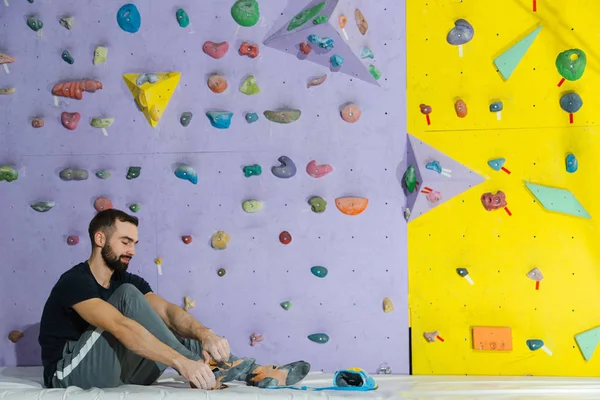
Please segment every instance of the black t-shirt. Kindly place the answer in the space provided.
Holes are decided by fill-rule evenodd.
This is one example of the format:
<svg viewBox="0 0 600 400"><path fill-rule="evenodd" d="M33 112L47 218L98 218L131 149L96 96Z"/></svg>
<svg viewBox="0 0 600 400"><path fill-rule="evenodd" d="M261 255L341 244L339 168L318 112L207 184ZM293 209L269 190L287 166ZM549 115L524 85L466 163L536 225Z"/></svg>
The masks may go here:
<svg viewBox="0 0 600 400"><path fill-rule="evenodd" d="M151 287L143 278L127 272L113 274L109 289L105 288L98 283L92 273L87 261L75 266L61 275L51 292L43 310L40 326L39 343L41 347L42 363L44 367L44 381L46 386L51 388L51 382L57 363L62 357L62 352L67 341L76 341L91 326L71 307L79 302L94 298L99 298L107 301L116 289L123 284L130 283L137 287L144 295L152 291Z"/></svg>

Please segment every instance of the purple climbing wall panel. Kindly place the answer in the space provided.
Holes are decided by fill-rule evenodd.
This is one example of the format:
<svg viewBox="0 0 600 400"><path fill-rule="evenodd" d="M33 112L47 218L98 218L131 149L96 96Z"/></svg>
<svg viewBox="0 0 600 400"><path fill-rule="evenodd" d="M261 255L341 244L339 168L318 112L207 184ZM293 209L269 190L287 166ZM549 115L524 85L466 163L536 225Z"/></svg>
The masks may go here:
<svg viewBox="0 0 600 400"><path fill-rule="evenodd" d="M402 216L405 200L398 174L406 164L404 3L392 0L339 2L328 26L336 27L337 12L348 16L347 31L352 52L366 45L375 53L375 60L345 57L350 66L362 62L368 80L368 65L374 64L383 74L377 85L261 44L308 3L261 0L261 21L252 28L239 28L228 14L232 1L137 2L143 25L135 35L120 30L115 15L122 2L26 1L9 0L9 6L0 3L0 52L16 57L8 75L0 68L0 87L16 87L15 94L0 97L0 164L9 164L19 171L19 180L0 183L2 229L0 233L0 334L0 365L39 365L38 324L47 294L61 273L90 255L87 226L94 213L93 200L104 195L119 209L139 202L140 241L130 269L146 278L157 293L182 307L184 295L196 302L189 312L229 340L233 352L266 363L281 363L304 358L317 370L331 371L357 365L374 373L385 362L395 374L409 372L408 346L406 224ZM136 107L122 76L126 73L181 71L181 81L157 128L152 128ZM61 98L57 104L50 91L54 84L69 79L98 79L104 89L85 94L82 101ZM370 198L368 209L360 216L347 216L336 210L335 197L358 196ZM302 109L302 118L287 126L266 121L262 111L286 107ZM278 179L269 171L283 154L296 162L298 174L289 180ZM224 130L213 129L204 113L215 108L234 112L231 128ZM203 41L229 41L231 48L223 59L215 60L202 53ZM320 179L311 178L304 170L312 159L333 165L334 172ZM350 125L340 118L340 106L354 101L363 110L359 122ZM90 174L88 181L64 182L57 175L65 167L86 168ZM224 94L213 94L205 83L212 72L225 75L230 86ZM232 238L227 250L213 251L208 242L216 230L227 231ZM177 163L186 163L198 172L198 185L174 177ZM61 127L60 113L79 111L83 118L74 132ZM250 74L254 75L262 93L250 97L239 92L240 83ZM253 60L236 53L243 40L260 44L260 56ZM115 117L106 135L88 125L92 117ZM306 200L319 195L328 201L326 213L313 214ZM354 22L354 8L360 7L371 27L361 36ZM264 201L262 213L246 214L240 205L247 199ZM28 204L41 200L56 201L56 206L46 214L33 211ZM93 50L98 45L109 48L106 64L92 65ZM39 35L26 26L26 16L37 15L45 24ZM181 29L174 16L180 6L189 13L191 25ZM241 167L257 163L263 167L263 175L245 178ZM322 332L331 336L327 344L317 344L306 339L309 334ZM311 266L327 266L330 275L321 280L310 273ZM68 31L57 22L64 15L74 15L75 27ZM141 176L134 180L125 180L128 166L142 166ZM26 336L15 344L5 338L11 330L22 330ZM308 79L328 74L325 84L307 89ZM280 231L290 231L293 241L287 247L277 241ZM76 60L73 66L63 62L59 54L67 48ZM187 129L178 122L184 111L195 113ZM382 304L384 296L393 300L395 311L384 314ZM110 169L112 177L104 181L93 176L98 169ZM260 119L252 125L243 120L246 112L258 112ZM253 331L264 335L264 340L252 348L249 344ZM32 117L45 117L44 128L31 128ZM66 245L67 235L80 235L81 242L75 246ZM193 235L193 242L185 246L180 236ZM159 256L163 261L161 275L153 261ZM294 304L287 312L279 304L285 300ZM219 267L228 270L224 278L217 275ZM342 47L343 35L334 38Z"/></svg>

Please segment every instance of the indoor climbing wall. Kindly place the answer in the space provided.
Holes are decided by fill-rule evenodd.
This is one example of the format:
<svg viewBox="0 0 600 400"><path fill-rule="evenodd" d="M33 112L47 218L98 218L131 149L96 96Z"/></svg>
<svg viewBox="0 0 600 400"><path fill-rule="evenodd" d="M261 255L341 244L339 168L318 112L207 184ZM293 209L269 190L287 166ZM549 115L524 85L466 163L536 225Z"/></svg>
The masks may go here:
<svg viewBox="0 0 600 400"><path fill-rule="evenodd" d="M399 178L406 152L405 82L404 5L396 1L292 1L260 0L257 7L249 0L249 15L239 17L233 1L136 2L136 8L122 2L9 0L0 5L0 49L0 89L8 89L0 97L0 195L2 202L0 306L0 365L35 365L41 362L36 332L44 303L60 274L89 256L88 224L98 208L112 206L134 213L140 220L140 241L130 269L146 278L157 293L179 305L229 340L233 353L267 363L282 363L304 358L317 370L333 371L358 365L371 372L409 373L406 249L406 223L401 212L404 200ZM15 344L6 338L12 330L24 333Z"/></svg>
<svg viewBox="0 0 600 400"><path fill-rule="evenodd" d="M600 370L600 353L592 354L600 337L593 329L599 326L598 219L598 187L593 183L600 169L596 160L600 145L595 130L600 102L594 92L600 83L596 19L600 6L596 1L516 0L493 2L427 0L407 3L408 123L416 168L404 175L404 189L419 215L412 214L409 226L409 298L412 338L413 374L541 375L596 376ZM438 186L443 202L426 200Z"/></svg>

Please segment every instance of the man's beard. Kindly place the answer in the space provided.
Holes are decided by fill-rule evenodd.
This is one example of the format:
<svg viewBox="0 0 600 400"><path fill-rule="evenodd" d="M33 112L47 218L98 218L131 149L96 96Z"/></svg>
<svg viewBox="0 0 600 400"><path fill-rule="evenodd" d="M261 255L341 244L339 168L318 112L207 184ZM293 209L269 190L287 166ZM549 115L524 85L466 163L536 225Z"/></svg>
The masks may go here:
<svg viewBox="0 0 600 400"><path fill-rule="evenodd" d="M108 243L101 249L101 254L103 259L109 268L117 274L120 274L128 269L128 264L121 261L121 257L126 257L129 259L131 258L127 256L117 256Z"/></svg>

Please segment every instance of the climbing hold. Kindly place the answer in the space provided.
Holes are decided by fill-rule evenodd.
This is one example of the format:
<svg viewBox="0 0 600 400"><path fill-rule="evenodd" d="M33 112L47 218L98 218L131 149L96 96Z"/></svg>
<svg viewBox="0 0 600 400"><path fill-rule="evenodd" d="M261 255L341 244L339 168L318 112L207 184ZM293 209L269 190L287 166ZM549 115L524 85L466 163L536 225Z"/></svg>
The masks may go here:
<svg viewBox="0 0 600 400"><path fill-rule="evenodd" d="M218 276L222 277L226 275L226 270L224 268L220 268L217 272Z"/></svg>
<svg viewBox="0 0 600 400"><path fill-rule="evenodd" d="M129 208L132 212L137 213L141 210L141 207L139 203L134 203L129 206Z"/></svg>
<svg viewBox="0 0 600 400"><path fill-rule="evenodd" d="M333 171L333 167L329 164L325 164L319 165L316 160L312 160L307 164L306 171L311 177L316 178L320 178L332 172Z"/></svg>
<svg viewBox="0 0 600 400"><path fill-rule="evenodd" d="M538 267L534 267L533 269L528 272L527 272L526 276L531 279L537 282L542 281L544 278L542 273L539 269Z"/></svg>
<svg viewBox="0 0 600 400"><path fill-rule="evenodd" d="M340 14L338 18L338 24L340 28L341 29L345 29L345 28L347 24L348 20L346 16L342 14Z"/></svg>
<svg viewBox="0 0 600 400"><path fill-rule="evenodd" d="M322 266L314 266L312 267L311 268L311 273L315 276L321 278L323 278L327 276L328 272L327 268L326 268Z"/></svg>
<svg viewBox="0 0 600 400"><path fill-rule="evenodd" d="M466 116L468 112L467 107L465 103L462 99L458 99L455 103L455 109L456 113L459 118L463 118Z"/></svg>
<svg viewBox="0 0 600 400"><path fill-rule="evenodd" d="M111 173L110 171L106 170L98 170L95 174L97 177L104 180L110 178L112 174Z"/></svg>
<svg viewBox="0 0 600 400"><path fill-rule="evenodd" d="M218 43L211 41L206 41L203 45L203 49L204 53L212 57L212 58L219 59L225 56L229 48L229 44L227 41Z"/></svg>
<svg viewBox="0 0 600 400"><path fill-rule="evenodd" d="M430 202L435 204L436 203L441 200L442 196L440 192L435 190L428 190L427 192L427 187L425 190L420 193L426 193L426 199Z"/></svg>
<svg viewBox="0 0 600 400"><path fill-rule="evenodd" d="M74 59L68 50L65 49L61 54L61 58L66 62L69 64L74 64Z"/></svg>
<svg viewBox="0 0 600 400"><path fill-rule="evenodd" d="M498 171L502 168L505 163L506 159L504 158L499 158L497 159L493 159L488 161L488 165L493 169L497 171Z"/></svg>
<svg viewBox="0 0 600 400"><path fill-rule="evenodd" d="M38 18L34 16L29 16L27 20L27 24L32 30L37 32L38 31L43 28L43 22Z"/></svg>
<svg viewBox="0 0 600 400"><path fill-rule="evenodd" d="M36 128L40 128L44 126L44 119L40 118L33 118L31 123L32 127Z"/></svg>
<svg viewBox="0 0 600 400"><path fill-rule="evenodd" d="M186 180L194 184L197 184L198 180L197 173L194 168L191 167L187 165L180 165L176 168L175 172L175 176L183 180Z"/></svg>
<svg viewBox="0 0 600 400"><path fill-rule="evenodd" d="M141 167L134 166L130 166L128 169L126 177L126 179L130 180L135 179L139 177L141 172Z"/></svg>
<svg viewBox="0 0 600 400"><path fill-rule="evenodd" d="M251 165L243 167L243 171L246 178L250 177L254 175L258 175L257 176L262 174L262 169L260 165L256 164L252 165Z"/></svg>
<svg viewBox="0 0 600 400"><path fill-rule="evenodd" d="M474 29L470 23L463 19L457 19L454 24L455 26L448 32L447 37L447 42L452 45L463 45L471 41L474 35Z"/></svg>
<svg viewBox="0 0 600 400"><path fill-rule="evenodd" d="M456 271L458 275L464 278L472 285L475 284L469 275L468 270L465 268L457 268Z"/></svg>
<svg viewBox="0 0 600 400"><path fill-rule="evenodd" d="M260 335L257 333L253 333L251 336L251 346L255 346L258 342L260 342L264 340L264 335Z"/></svg>
<svg viewBox="0 0 600 400"><path fill-rule="evenodd" d="M60 179L64 181L80 181L88 179L88 171L84 169L72 168L66 168L61 170L59 174Z"/></svg>
<svg viewBox="0 0 600 400"><path fill-rule="evenodd" d="M208 86L209 87L211 91L218 94L223 92L227 89L228 85L227 81L223 76L216 74L212 74L209 78L207 82Z"/></svg>
<svg viewBox="0 0 600 400"><path fill-rule="evenodd" d="M181 8L177 10L176 15L177 20L180 27L184 28L188 26L190 21L189 22L189 17L185 10Z"/></svg>
<svg viewBox="0 0 600 400"><path fill-rule="evenodd" d="M326 15L320 15L313 19L313 24L316 25L322 24L328 21L328 16Z"/></svg>
<svg viewBox="0 0 600 400"><path fill-rule="evenodd" d="M308 36L308 41L324 49L330 50L334 48L334 41L332 38L328 37L322 37L318 35L314 34L312 34Z"/></svg>
<svg viewBox="0 0 600 400"><path fill-rule="evenodd" d="M63 112L61 115L61 122L64 127L70 130L74 130L76 129L81 118L81 117L80 113L76 112L72 113L68 112Z"/></svg>
<svg viewBox="0 0 600 400"><path fill-rule="evenodd" d="M77 245L79 242L79 237L77 236L68 236L67 239L67 244L72 246L73 245Z"/></svg>
<svg viewBox="0 0 600 400"><path fill-rule="evenodd" d="M367 58L374 59L374 54L371 50L371 49L365 46L364 46L361 51L360 56L361 59L365 59Z"/></svg>
<svg viewBox="0 0 600 400"><path fill-rule="evenodd" d="M502 191L497 191L496 194L490 192L482 194L481 199L482 204L487 211L490 211L505 207L507 206L506 197L505 193Z"/></svg>
<svg viewBox="0 0 600 400"><path fill-rule="evenodd" d="M114 122L115 118L93 118L90 123L91 126L95 128L107 128L111 126Z"/></svg>
<svg viewBox="0 0 600 400"><path fill-rule="evenodd" d="M94 203L94 207L98 212L109 209L113 209L114 208L112 203L111 200L105 197L99 197L95 199Z"/></svg>
<svg viewBox="0 0 600 400"><path fill-rule="evenodd" d="M472 328L472 341L474 350L483 351L512 351L512 329L509 327L483 326L476 326Z"/></svg>
<svg viewBox="0 0 600 400"><path fill-rule="evenodd" d="M344 106L341 111L341 115L343 120L349 123L354 123L360 119L361 115L361 111L359 107L355 104L351 103Z"/></svg>
<svg viewBox="0 0 600 400"><path fill-rule="evenodd" d="M8 95L12 94L17 90L14 88L0 88L0 95Z"/></svg>
<svg viewBox="0 0 600 400"><path fill-rule="evenodd" d="M206 113L206 117L207 116L212 126L218 129L228 129L230 126L233 113L228 111L210 111Z"/></svg>
<svg viewBox="0 0 600 400"><path fill-rule="evenodd" d="M375 80L379 80L381 76L381 72L378 68L371 64L369 67L369 71Z"/></svg>
<svg viewBox="0 0 600 400"><path fill-rule="evenodd" d="M161 275L162 275L162 259L160 257L155 259L155 265L157 266L158 274Z"/></svg>
<svg viewBox="0 0 600 400"><path fill-rule="evenodd" d="M308 339L316 343L323 344L328 342L329 341L329 337L327 334L323 333L317 333L309 335L308 334Z"/></svg>
<svg viewBox="0 0 600 400"><path fill-rule="evenodd" d="M233 5L231 9L231 15L235 22L244 27L250 27L255 25L258 21L260 17L259 5L256 0L237 0Z"/></svg>
<svg viewBox="0 0 600 400"><path fill-rule="evenodd" d="M437 160L435 160L426 164L426 169L431 170L440 174L442 173L442 168L440 164Z"/></svg>
<svg viewBox="0 0 600 400"><path fill-rule="evenodd" d="M55 96L59 96L71 98L79 100L83 99L83 92L85 91L93 93L100 89L104 88L103 87L101 82L94 80L83 80L79 81L70 81L59 83L53 86L52 93Z"/></svg>
<svg viewBox="0 0 600 400"><path fill-rule="evenodd" d="M230 240L230 235L223 231L217 231L212 235L211 240L211 246L215 249L225 249L227 246Z"/></svg>
<svg viewBox="0 0 600 400"><path fill-rule="evenodd" d="M530 339L526 341L526 344L529 349L529 350L534 351L541 349L551 356L552 352L546 347L543 340L539 339Z"/></svg>
<svg viewBox="0 0 600 400"><path fill-rule="evenodd" d="M8 338L11 342L16 343L22 338L24 337L24 333L20 331L16 330L14 330L9 333Z"/></svg>
<svg viewBox="0 0 600 400"><path fill-rule="evenodd" d="M305 55L309 55L312 50L312 47L307 43L305 42L301 42L299 46L300 51Z"/></svg>
<svg viewBox="0 0 600 400"><path fill-rule="evenodd" d="M316 16L322 11L326 4L326 0L322 2L317 4L309 8L303 10L294 16L288 25L287 31L290 31L299 27L303 25L310 20Z"/></svg>
<svg viewBox="0 0 600 400"><path fill-rule="evenodd" d="M4 69L7 74L10 73L9 69L7 64L16 62L14 61L16 60L12 57L4 53L0 53L0 65L3 65Z"/></svg>
<svg viewBox="0 0 600 400"><path fill-rule="evenodd" d="M193 115L193 113L191 112L183 112L180 118L180 123L183 127L187 127L190 123L192 119Z"/></svg>
<svg viewBox="0 0 600 400"><path fill-rule="evenodd" d="M525 182L526 186L537 199L540 204L548 210L565 214L587 218L592 218L589 214L570 191L566 189L562 189Z"/></svg>
<svg viewBox="0 0 600 400"><path fill-rule="evenodd" d="M340 197L335 200L336 207L343 213L347 215L353 216L361 214L367 207L368 203L369 202L367 198L355 197Z"/></svg>
<svg viewBox="0 0 600 400"><path fill-rule="evenodd" d="M586 68L586 55L581 49L571 49L561 52L557 57L555 63L557 70L562 77L570 81L575 81L581 78Z"/></svg>
<svg viewBox="0 0 600 400"><path fill-rule="evenodd" d="M0 181L12 182L18 179L18 171L15 169L7 165L0 165Z"/></svg>
<svg viewBox="0 0 600 400"><path fill-rule="evenodd" d="M280 243L286 245L292 242L292 237L290 233L286 231L284 231L280 233L279 238Z"/></svg>
<svg viewBox="0 0 600 400"><path fill-rule="evenodd" d="M424 337L428 343L429 342L432 343L436 341L436 339L439 335L439 331L436 331L432 332L424 332Z"/></svg>
<svg viewBox="0 0 600 400"><path fill-rule="evenodd" d="M55 206L55 202L51 201L38 201L40 202L35 202L30 205L33 210L40 212L46 212L50 210Z"/></svg>
<svg viewBox="0 0 600 400"><path fill-rule="evenodd" d="M431 114L432 110L431 106L424 104L420 104L420 112L425 115Z"/></svg>
<svg viewBox="0 0 600 400"><path fill-rule="evenodd" d="M94 53L93 64L96 65L101 64L106 62L108 49L106 47L98 46L95 49Z"/></svg>
<svg viewBox="0 0 600 400"><path fill-rule="evenodd" d="M292 304L290 301L287 301L280 303L280 305L283 309L288 310L291 308Z"/></svg>
<svg viewBox="0 0 600 400"><path fill-rule="evenodd" d="M64 17L59 20L60 25L69 30L70 30L73 28L74 24L74 17Z"/></svg>
<svg viewBox="0 0 600 400"><path fill-rule="evenodd" d="M406 221L408 221L410 218L411 213L410 208L406 207L403 212L403 215Z"/></svg>
<svg viewBox="0 0 600 400"><path fill-rule="evenodd" d="M311 206L311 210L316 213L321 213L325 211L326 209L327 203L322 197L316 196L314 196L310 198L308 202Z"/></svg>
<svg viewBox="0 0 600 400"><path fill-rule="evenodd" d="M313 87L314 86L318 86L322 84L327 79L327 75L325 73L325 75L315 78L311 79L307 84L307 88Z"/></svg>
<svg viewBox="0 0 600 400"><path fill-rule="evenodd" d="M251 112L253 113L246 113L245 118L247 122L248 123L250 124L255 122L258 121L259 117L257 113Z"/></svg>
<svg viewBox="0 0 600 400"><path fill-rule="evenodd" d="M153 84L157 83L160 79L158 75L153 73L142 73L137 75L135 82L137 86L142 86L146 83Z"/></svg>
<svg viewBox="0 0 600 400"><path fill-rule="evenodd" d="M256 58L259 54L259 48L258 44L252 44L252 45L248 42L244 41L241 45L239 49L239 52L241 56L245 55L251 58Z"/></svg>
<svg viewBox="0 0 600 400"><path fill-rule="evenodd" d="M540 26L503 53L494 60L494 64L504 79L508 80L518 65L521 60L525 55L531 45L536 38L543 26Z"/></svg>
<svg viewBox="0 0 600 400"><path fill-rule="evenodd" d="M570 114L573 114L580 110L583 104L581 97L577 93L571 92L572 93L567 93L562 96L559 102L561 108L566 112Z"/></svg>
<svg viewBox="0 0 600 400"><path fill-rule="evenodd" d="M573 173L577 171L578 169L578 162L574 154L568 154L566 158L566 169L568 173Z"/></svg>
<svg viewBox="0 0 600 400"><path fill-rule="evenodd" d="M258 212L262 210L264 206L262 201L256 200L245 200L242 204L242 209L247 213L254 213Z"/></svg>
<svg viewBox="0 0 600 400"><path fill-rule="evenodd" d="M192 243L193 239L192 236L188 235L185 235L181 237L182 240L186 245Z"/></svg>
<svg viewBox="0 0 600 400"><path fill-rule="evenodd" d="M298 120L301 115L301 111L296 109L285 109L281 110L270 110L264 111L265 117L270 121L278 123L286 124L294 122Z"/></svg>
<svg viewBox="0 0 600 400"><path fill-rule="evenodd" d="M403 177L403 181L408 191L411 193L413 192L416 186L416 171L415 166L411 164L407 169Z"/></svg>
<svg viewBox="0 0 600 400"><path fill-rule="evenodd" d="M249 75L242 84L240 88L240 92L245 94L248 95L254 95L260 93L260 89L257 84L254 75Z"/></svg>
<svg viewBox="0 0 600 400"><path fill-rule="evenodd" d="M394 306L391 300L387 297L386 296L383 300L383 309L385 313L389 313L393 311L394 310Z"/></svg>
<svg viewBox="0 0 600 400"><path fill-rule="evenodd" d="M118 10L117 15L117 22L120 28L125 31L130 33L134 33L138 31L141 25L141 17L139 12L137 8L134 4L129 3L124 5Z"/></svg>
<svg viewBox="0 0 600 400"><path fill-rule="evenodd" d="M276 177L286 179L293 177L296 173L297 169L295 164L288 156L282 156L278 158L280 165L278 166L273 166L271 169L272 172Z"/></svg>
<svg viewBox="0 0 600 400"><path fill-rule="evenodd" d="M355 18L357 26L361 34L364 35L366 34L369 26L363 14L359 8L355 9Z"/></svg>
<svg viewBox="0 0 600 400"><path fill-rule="evenodd" d="M503 110L503 102L501 101L498 101L491 103L489 107L490 112L499 112Z"/></svg>
<svg viewBox="0 0 600 400"><path fill-rule="evenodd" d="M340 67L344 62L344 58L341 56L337 54L335 54L329 58L332 66L335 67Z"/></svg>
<svg viewBox="0 0 600 400"><path fill-rule="evenodd" d="M593 355L595 350L600 342L600 327L597 327L575 335L575 340L585 360L589 361Z"/></svg>
<svg viewBox="0 0 600 400"><path fill-rule="evenodd" d="M189 296L184 296L184 310L187 311L190 309L195 307L195 302L188 297Z"/></svg>

